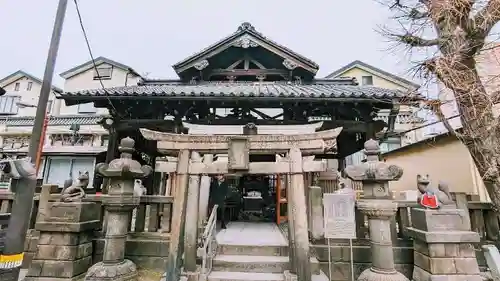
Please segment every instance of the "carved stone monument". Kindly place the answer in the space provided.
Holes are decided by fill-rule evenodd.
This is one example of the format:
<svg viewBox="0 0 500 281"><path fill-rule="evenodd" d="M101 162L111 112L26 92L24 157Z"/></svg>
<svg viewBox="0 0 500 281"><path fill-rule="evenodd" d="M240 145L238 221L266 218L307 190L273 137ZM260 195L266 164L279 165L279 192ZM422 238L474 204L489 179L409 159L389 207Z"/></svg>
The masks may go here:
<svg viewBox="0 0 500 281"><path fill-rule="evenodd" d="M121 140L119 150L121 154L120 158L112 160L109 164L99 163L96 167L96 172L110 180L110 186L107 195L102 197L102 202L108 211L103 261L92 266L88 271L85 280L89 281L100 280L98 281L111 280L116 281L133 280L137 280L137 272L136 265L131 261L124 258L126 241L131 212L139 203L140 197L134 195L134 187L135 179L147 177L152 171L152 168L148 166L141 166L139 162L132 159L132 154L134 150L135 141L130 138L125 138Z"/></svg>
<svg viewBox="0 0 500 281"><path fill-rule="evenodd" d="M348 166L345 170L346 175L351 179L355 181L362 181L363 185L363 199L358 200L357 205L360 211L368 217L371 246L372 260L372 266L361 273L357 280L360 281L407 281L408 279L402 274L395 270L390 226L392 217L394 216L397 210L397 203L392 200L388 185L389 181L397 180L402 176L403 171L400 167L392 165L379 161L380 148L378 142L372 139L365 142L364 147L364 151L367 161L356 166Z"/></svg>
<svg viewBox="0 0 500 281"><path fill-rule="evenodd" d="M457 208L448 192L444 188L442 183L438 189L435 189L430 193L435 195L443 208L436 209L426 208L426 204L421 204L420 208L411 209L412 227L408 228L408 233L414 240L414 262L413 281L419 281L437 280L442 281L478 281L483 279L480 275L474 247L472 243L476 243L480 241L480 237L476 232L472 232L466 211ZM432 189L422 189L422 182L426 182L425 187L429 184L428 176L424 177L419 176L417 179L417 185L421 194L420 199ZM425 177L425 181L421 180Z"/></svg>
<svg viewBox="0 0 500 281"><path fill-rule="evenodd" d="M92 261L92 243L93 231L97 229L100 225L99 214L99 208L94 202L52 202L47 205L46 216L43 221L37 222L35 229L40 231L39 240L36 253L24 280L28 281L63 280L81 280L91 265Z"/></svg>

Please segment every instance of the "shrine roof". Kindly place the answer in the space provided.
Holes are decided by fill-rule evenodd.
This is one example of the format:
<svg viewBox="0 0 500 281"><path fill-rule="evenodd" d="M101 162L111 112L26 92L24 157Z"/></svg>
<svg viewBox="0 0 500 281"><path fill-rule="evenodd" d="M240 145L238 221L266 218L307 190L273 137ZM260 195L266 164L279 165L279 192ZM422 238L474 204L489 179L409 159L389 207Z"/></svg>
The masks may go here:
<svg viewBox="0 0 500 281"><path fill-rule="evenodd" d="M74 124L83 125L98 125L98 122L103 119L106 115L88 115L84 116L80 115L70 115L66 116L50 116L48 124L50 126L69 126ZM35 118L34 116L22 116L18 117L4 117L0 118L0 124L8 126L33 126Z"/></svg>
<svg viewBox="0 0 500 281"><path fill-rule="evenodd" d="M235 83L205 82L194 84L185 84L174 81L169 81L165 83L150 81L137 86L117 87L113 88L82 90L74 92L67 92L57 96L63 99L69 105L92 101L101 98L144 98L185 99L248 99L293 101L298 100L325 100L329 101L350 99L357 100L375 99L380 101L409 100L418 100L422 98L420 95L403 91L367 86L358 86L348 82L341 83L330 80L316 80L311 83L303 84L298 84L291 82L239 82Z"/></svg>

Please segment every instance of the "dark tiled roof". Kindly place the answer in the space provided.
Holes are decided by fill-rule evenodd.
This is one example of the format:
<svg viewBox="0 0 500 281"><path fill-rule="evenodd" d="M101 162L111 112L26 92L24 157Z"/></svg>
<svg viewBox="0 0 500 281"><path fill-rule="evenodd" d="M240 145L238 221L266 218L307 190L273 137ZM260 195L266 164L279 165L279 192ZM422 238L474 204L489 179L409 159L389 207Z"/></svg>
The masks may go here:
<svg viewBox="0 0 500 281"><path fill-rule="evenodd" d="M204 49L194 54L180 62L176 63L172 68L176 69L208 53L213 50L218 48L245 34L251 35L261 40L283 52L287 54L297 58L302 61L306 63L315 69L319 69L318 64L311 60L295 52L288 48L273 41L266 37L255 29L254 26L247 22L244 22L238 27L237 31L230 35L224 38Z"/></svg>
<svg viewBox="0 0 500 281"><path fill-rule="evenodd" d="M377 72L385 76L387 76L403 84L408 85L414 87L418 89L421 86L408 80L398 76L390 73L381 69L363 62L359 60L356 60L342 67L326 76L326 78L339 78L337 77L352 68L358 66L364 67L370 69L375 72Z"/></svg>
<svg viewBox="0 0 500 281"><path fill-rule="evenodd" d="M0 84L2 84L6 81L16 76L25 77L26 77L40 84L42 84L42 80L24 71L20 70L17 71L1 79L0 80ZM52 86L52 90L55 92L60 93L64 91L60 88L55 86Z"/></svg>
<svg viewBox="0 0 500 281"><path fill-rule="evenodd" d="M60 72L60 76L66 79L67 79L73 76L84 71L88 68L93 66L94 62L98 66L99 64L106 63L122 69L130 71L134 74L138 76L142 76L139 73L129 66L110 59L101 56L99 57L94 59L94 61L90 60L84 63L74 67L61 73ZM67 75L72 74L71 76Z"/></svg>
<svg viewBox="0 0 500 281"><path fill-rule="evenodd" d="M49 125L54 126L68 126L73 124L86 125L97 125L99 121L103 119L106 116L100 115L82 116L73 115L69 116L51 116L49 120ZM35 117L25 116L20 117L0 117L0 124L8 126L33 126Z"/></svg>
<svg viewBox="0 0 500 281"><path fill-rule="evenodd" d="M158 96L168 98L204 98L208 97L219 98L256 98L254 97L265 98L305 99L309 98L316 99L340 99L344 98L363 99L415 99L420 97L398 90L392 90L383 88L371 87L366 87L325 82L325 83L318 82L309 84L279 83L210 83L206 83L193 85L185 84L147 84L138 86L118 87L114 88L85 90L61 94L61 97L69 99L80 97L105 97L110 98L114 97L137 96L147 97L150 96Z"/></svg>

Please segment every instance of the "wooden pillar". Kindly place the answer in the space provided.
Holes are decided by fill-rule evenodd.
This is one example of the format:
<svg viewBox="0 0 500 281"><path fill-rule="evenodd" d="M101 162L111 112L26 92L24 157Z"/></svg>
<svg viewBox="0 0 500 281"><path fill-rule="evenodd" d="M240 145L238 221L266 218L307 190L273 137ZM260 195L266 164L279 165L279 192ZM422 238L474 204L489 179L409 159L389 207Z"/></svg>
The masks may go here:
<svg viewBox="0 0 500 281"><path fill-rule="evenodd" d="M310 252L306 206L306 201L302 163L302 154L299 148L292 148L289 153L290 159L290 181L291 185L290 189L292 192L289 204L292 204L293 215L294 219L293 226L293 234L295 246L294 249L294 255L297 278L301 281L310 281L312 277L310 257Z"/></svg>
<svg viewBox="0 0 500 281"><path fill-rule="evenodd" d="M183 253L183 237L186 211L185 213L188 181L188 174L190 155L190 150L183 150L179 152L177 167L177 172L175 192L173 207L172 226L170 240L169 253L167 259L167 269L165 274L166 280L179 280L181 261Z"/></svg>
<svg viewBox="0 0 500 281"><path fill-rule="evenodd" d="M200 175L189 175L189 179L187 199L185 228L184 237L185 252L184 261L184 269L188 274L189 278L188 281L194 280L192 281L198 280L196 275L197 267L196 261L197 251L198 225L199 202L200 184ZM201 162L200 155L196 152L192 152L192 162Z"/></svg>

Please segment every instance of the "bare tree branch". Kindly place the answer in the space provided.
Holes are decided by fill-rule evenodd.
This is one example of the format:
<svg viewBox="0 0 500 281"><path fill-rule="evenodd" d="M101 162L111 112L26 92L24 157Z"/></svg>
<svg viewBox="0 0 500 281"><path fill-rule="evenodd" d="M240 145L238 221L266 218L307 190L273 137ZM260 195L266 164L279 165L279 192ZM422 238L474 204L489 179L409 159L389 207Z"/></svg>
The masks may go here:
<svg viewBox="0 0 500 281"><path fill-rule="evenodd" d="M486 35L490 32L494 25L500 21L500 0L490 0L484 8L477 13L474 19L474 25L478 28L481 35Z"/></svg>
<svg viewBox="0 0 500 281"><path fill-rule="evenodd" d="M432 39L426 39L407 33L409 34L401 35L393 35L396 37L403 43L404 43L412 47L423 47L438 46L442 40L438 38Z"/></svg>

